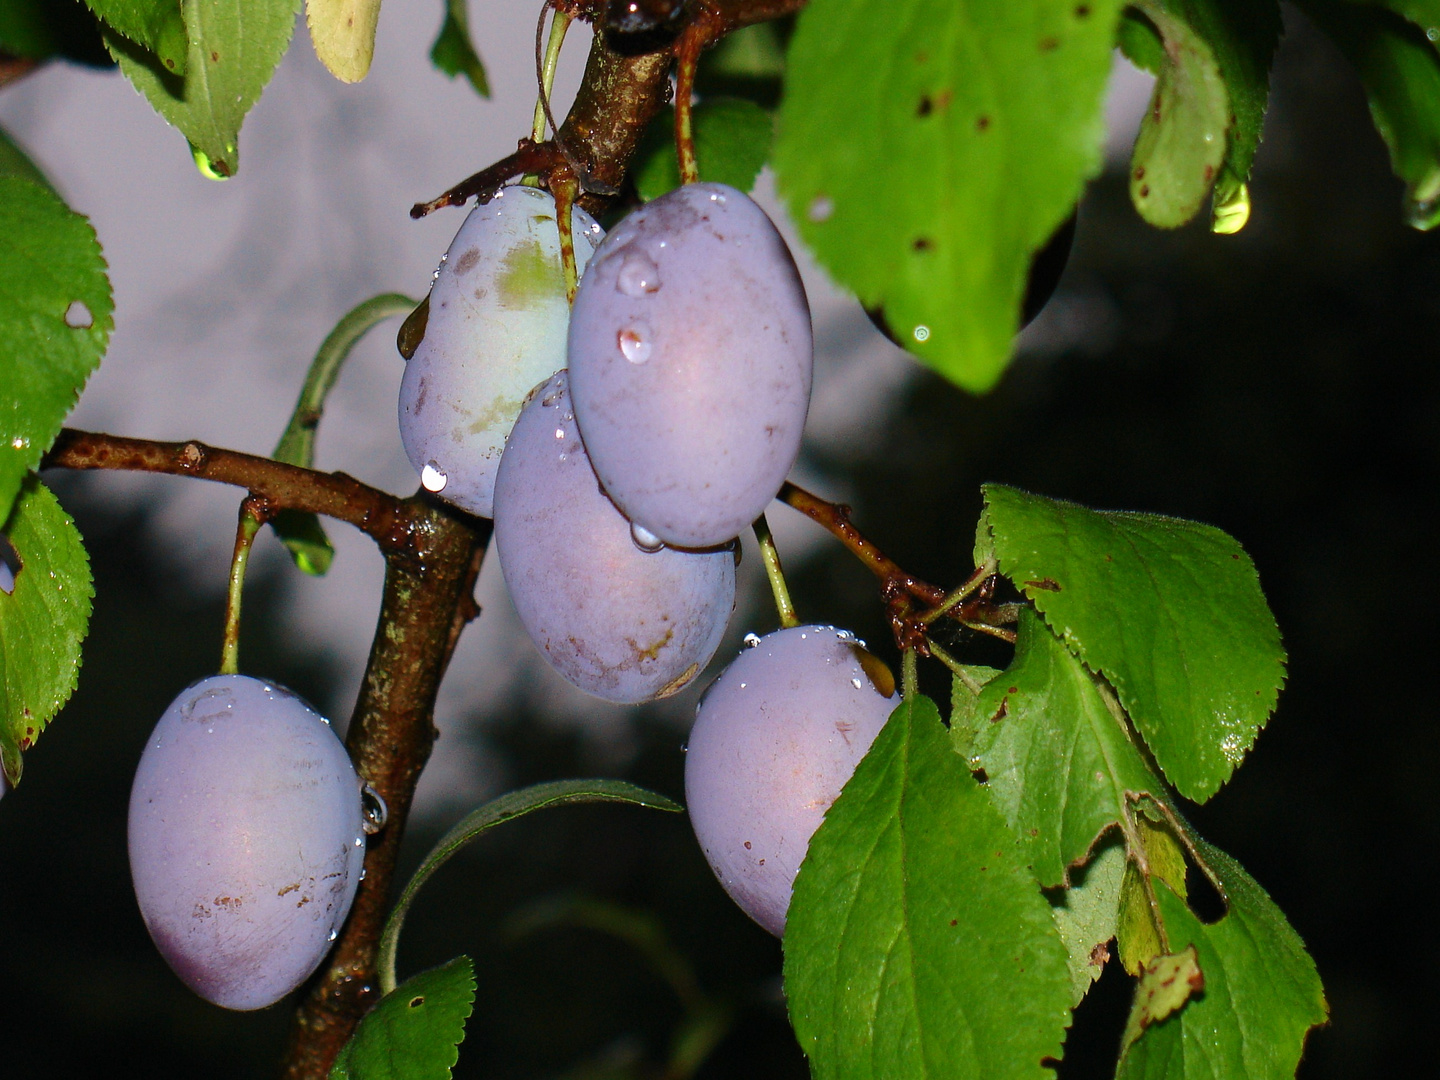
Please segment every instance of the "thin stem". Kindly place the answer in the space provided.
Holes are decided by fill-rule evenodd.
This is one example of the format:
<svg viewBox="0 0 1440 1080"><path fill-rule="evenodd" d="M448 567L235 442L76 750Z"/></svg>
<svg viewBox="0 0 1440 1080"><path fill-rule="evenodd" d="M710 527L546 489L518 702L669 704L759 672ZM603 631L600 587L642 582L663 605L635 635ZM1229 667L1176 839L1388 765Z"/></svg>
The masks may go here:
<svg viewBox="0 0 1440 1080"><path fill-rule="evenodd" d="M255 538L270 513L264 499L251 495L241 502L235 542L229 574L220 674L233 675L239 672L238 662L241 608L243 585L249 557Z"/></svg>
<svg viewBox="0 0 1440 1080"><path fill-rule="evenodd" d="M291 418L272 455L276 460L309 468L313 463L316 430L323 414L324 403L354 345L372 328L388 318L410 314L417 306L417 301L398 293L387 293L370 298L357 305L343 316L322 343L311 364Z"/></svg>
<svg viewBox="0 0 1440 1080"><path fill-rule="evenodd" d="M536 35L536 52L537 78L539 89L532 124L532 140L537 143L545 139L547 117L549 112L548 101L552 91L559 58L567 29L574 17L571 13L545 6L541 12ZM546 10L553 10L549 36L542 57L540 41Z"/></svg>
<svg viewBox="0 0 1440 1080"><path fill-rule="evenodd" d="M556 219L559 236L559 244L568 302L573 305L578 287L578 268L575 252L573 226L573 209L580 189L569 168L558 167L550 173L550 189L556 203Z"/></svg>
<svg viewBox="0 0 1440 1080"><path fill-rule="evenodd" d="M980 589L988 578L997 572L997 565L993 558L987 560L971 574L962 585L950 593L941 604L920 616L920 620L923 624L928 625L949 612Z"/></svg>
<svg viewBox="0 0 1440 1080"><path fill-rule="evenodd" d="M908 702L913 701L918 693L918 675L917 652L913 649L905 649L902 653L902 699Z"/></svg>
<svg viewBox="0 0 1440 1080"><path fill-rule="evenodd" d="M776 496L827 529L835 536L881 580L931 607L941 604L946 596L944 591L909 574L881 552L850 523L850 507L829 502L787 481Z"/></svg>
<svg viewBox="0 0 1440 1080"><path fill-rule="evenodd" d="M706 40L706 26L703 18L691 24L680 37L676 47L675 132L679 174L682 185L700 181L694 143L692 117L695 77L700 53Z"/></svg>
<svg viewBox="0 0 1440 1080"><path fill-rule="evenodd" d="M933 641L927 641L928 647L932 656L946 666L959 681L973 694L977 696L983 691L983 685L973 678L961 663L940 646Z"/></svg>
<svg viewBox="0 0 1440 1080"><path fill-rule="evenodd" d="M753 527L760 549L763 564L771 587L782 628L792 628L800 625L784 576L778 551L766 518L763 513L754 523Z"/></svg>

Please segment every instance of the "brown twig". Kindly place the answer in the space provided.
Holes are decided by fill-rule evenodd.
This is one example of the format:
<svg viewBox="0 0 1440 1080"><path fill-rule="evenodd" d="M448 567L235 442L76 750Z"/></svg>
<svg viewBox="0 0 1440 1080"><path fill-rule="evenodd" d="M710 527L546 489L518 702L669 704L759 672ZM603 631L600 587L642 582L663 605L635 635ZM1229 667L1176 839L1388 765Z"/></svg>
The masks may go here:
<svg viewBox="0 0 1440 1080"><path fill-rule="evenodd" d="M413 504L369 486L343 473L323 473L257 456L211 447L197 441L160 442L64 428L41 463L42 468L139 471L192 477L239 486L264 497L273 510L294 509L313 512L346 522L371 536L385 552L403 550L410 547L415 515Z"/></svg>

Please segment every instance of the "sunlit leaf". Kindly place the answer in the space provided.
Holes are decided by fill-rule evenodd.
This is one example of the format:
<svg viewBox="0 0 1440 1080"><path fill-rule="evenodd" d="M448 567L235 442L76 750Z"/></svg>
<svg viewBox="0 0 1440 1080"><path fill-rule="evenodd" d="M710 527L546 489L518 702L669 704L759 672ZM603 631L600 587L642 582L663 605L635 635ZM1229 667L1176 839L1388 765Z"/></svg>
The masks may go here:
<svg viewBox="0 0 1440 1080"><path fill-rule="evenodd" d="M1103 103L1121 4L1108 0L1085 4L1056 0L962 0L938 5L927 0L813 0L800 14L790 48L773 162L782 194L806 242L835 280L855 293L866 308L879 308L895 337L924 362L969 391L993 387L1011 357L1031 260L1071 212L1085 181L1102 167Z"/></svg>
<svg viewBox="0 0 1440 1080"><path fill-rule="evenodd" d="M1071 993L1065 953L1049 908L1018 857L1014 838L951 745L934 703L918 696L897 708L812 838L795 883L784 940L785 984L792 1022L816 1080L906 1080L925 1077L1052 1078L1042 1060L1059 1057Z"/></svg>
<svg viewBox="0 0 1440 1080"><path fill-rule="evenodd" d="M458 1059L458 1046L464 1037L465 1022L472 1013L476 984L471 961L463 955L439 967L414 976L385 996L360 1022L349 1042L343 1047L330 1072L330 1080L448 1080Z"/></svg>
<svg viewBox="0 0 1440 1080"><path fill-rule="evenodd" d="M1220 788L1243 758L1275 706L1284 677L1284 653L1275 621L1262 594L1253 562L1233 538L1208 525L1141 513L1102 512L989 484L976 555L993 550L1002 572L1022 590L1057 635L1092 669L1105 676L1168 779L1186 797L1202 802Z"/></svg>
<svg viewBox="0 0 1440 1080"><path fill-rule="evenodd" d="M88 628L93 590L88 558L75 524L36 476L27 477L3 530L21 566L13 574L13 589L0 591L0 759L11 784L20 779L20 752L30 747L76 687L82 644Z"/></svg>
<svg viewBox="0 0 1440 1080"><path fill-rule="evenodd" d="M8 511L25 474L35 468L54 440L84 385L105 352L112 325L113 302L101 249L87 220L69 209L54 192L23 177L0 175L0 369L5 375L0 390L0 520Z"/></svg>
<svg viewBox="0 0 1440 1080"><path fill-rule="evenodd" d="M113 31L106 31L106 43L127 77L166 120L179 129L188 141L202 174L221 180L234 174L238 167L238 135L245 116L258 99L289 44L300 0L193 0L184 8L188 38L186 69L183 78L167 70L148 50Z"/></svg>

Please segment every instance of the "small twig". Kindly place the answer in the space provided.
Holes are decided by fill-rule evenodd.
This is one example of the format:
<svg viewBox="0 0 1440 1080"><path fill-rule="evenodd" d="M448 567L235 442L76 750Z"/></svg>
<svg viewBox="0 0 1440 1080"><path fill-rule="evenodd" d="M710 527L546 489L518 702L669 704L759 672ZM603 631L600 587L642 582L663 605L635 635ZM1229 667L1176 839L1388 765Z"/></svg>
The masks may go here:
<svg viewBox="0 0 1440 1080"><path fill-rule="evenodd" d="M973 695L978 696L983 690L983 684L979 683L965 668L960 662L932 640L929 644L929 649L932 656L946 666L952 673Z"/></svg>
<svg viewBox="0 0 1440 1080"><path fill-rule="evenodd" d="M782 628L792 628L800 625L784 576L778 551L766 518L763 514L752 525L760 548L763 564L771 587Z"/></svg>
<svg viewBox="0 0 1440 1080"><path fill-rule="evenodd" d="M577 291L579 275L575 251L573 223L573 209L580 190L573 173L567 165L558 165L549 173L548 184L555 201L561 260L566 285L567 301L573 305Z"/></svg>
<svg viewBox="0 0 1440 1080"><path fill-rule="evenodd" d="M902 654L902 698L909 703L914 700L918 693L918 671L917 652L913 649L905 649Z"/></svg>
<svg viewBox="0 0 1440 1080"><path fill-rule="evenodd" d="M551 130L556 130L549 100L566 31L574 16L547 3L541 9L536 32L536 63L538 91L532 126L532 141L539 143L545 139L547 120ZM541 39L546 13L549 9L554 11L549 38L542 51Z"/></svg>
<svg viewBox="0 0 1440 1080"><path fill-rule="evenodd" d="M960 587L950 593L941 604L921 616L921 622L928 625L941 616L947 614L956 606L981 589L997 570L997 565L993 559L988 559L974 571Z"/></svg>
<svg viewBox="0 0 1440 1080"><path fill-rule="evenodd" d="M241 502L236 536L229 574L220 674L233 675L239 672L238 662L242 592L249 557L256 535L271 515L270 507L264 498L251 494Z"/></svg>
<svg viewBox="0 0 1440 1080"><path fill-rule="evenodd" d="M699 58L705 44L710 40L712 19L706 18L703 7L701 13L681 34L676 44L676 84L674 105L675 133L679 175L682 184L696 183L700 179L694 143L692 116L695 79Z"/></svg>
<svg viewBox="0 0 1440 1080"><path fill-rule="evenodd" d="M410 210L411 219L419 219L438 209L449 206L462 206L474 196L480 204L488 203L511 180L529 173L543 173L566 160L562 152L553 142L538 143L524 138L515 152L466 179L430 201L416 204Z"/></svg>

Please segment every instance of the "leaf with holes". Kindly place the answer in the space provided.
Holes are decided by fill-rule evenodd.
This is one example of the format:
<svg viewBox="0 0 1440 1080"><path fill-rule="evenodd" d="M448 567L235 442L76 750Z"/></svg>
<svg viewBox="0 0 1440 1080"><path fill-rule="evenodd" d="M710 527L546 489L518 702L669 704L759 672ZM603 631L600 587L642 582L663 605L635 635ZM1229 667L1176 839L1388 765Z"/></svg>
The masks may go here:
<svg viewBox="0 0 1440 1080"><path fill-rule="evenodd" d="M185 75L178 76L164 68L149 51L110 29L105 42L125 74L163 118L180 130L189 142L201 172L218 180L233 175L238 167L238 134L246 114L258 99L289 44L300 0L210 0L185 5L188 42Z"/></svg>
<svg viewBox="0 0 1440 1080"><path fill-rule="evenodd" d="M742 191L750 191L770 152L774 123L771 113L752 102L736 98L714 98L697 105L692 113L692 131L701 180L723 183ZM642 199L650 201L680 186L674 135L674 110L666 106L652 122L637 154L637 165L634 176L637 189Z"/></svg>
<svg viewBox="0 0 1440 1080"><path fill-rule="evenodd" d="M1087 179L1099 170L1104 129L1103 103L1121 4L1110 0L1014 0L1004 4L987 0L814 0L800 13L790 47L774 157L779 187L804 238L835 280L852 291L867 308L880 308L895 337L924 362L964 388L978 392L992 388L1010 359L1031 261L1070 213Z"/></svg>
<svg viewBox="0 0 1440 1080"><path fill-rule="evenodd" d="M446 0L444 21L430 52L431 61L438 70L452 78L463 73L476 91L483 97L489 98L490 92L484 66L471 40L468 24L468 13L465 0Z"/></svg>
<svg viewBox="0 0 1440 1080"><path fill-rule="evenodd" d="M33 474L26 479L3 530L20 568L13 572L13 589L0 591L0 761L11 784L18 782L21 771L20 753L31 745L76 688L82 644L88 628L93 590L90 566L79 532L53 495Z"/></svg>
<svg viewBox="0 0 1440 1080"><path fill-rule="evenodd" d="M1406 183L1405 208L1407 222L1418 229L1430 229L1440 223L1440 55L1419 26L1381 8L1324 0L1299 0L1299 6L1336 44L1358 72L1368 99L1372 119L1389 150L1393 172Z"/></svg>
<svg viewBox="0 0 1440 1080"><path fill-rule="evenodd" d="M1001 572L1022 590L1057 635L1094 671L1104 674L1168 780L1187 798L1202 802L1218 790L1243 758L1275 706L1284 677L1285 652L1251 560L1235 540L1212 526L1149 514L1098 511L996 485L984 487L986 507L977 539L977 558L993 551Z"/></svg>
<svg viewBox="0 0 1440 1080"><path fill-rule="evenodd" d="M1117 837L1105 843L1084 867L1072 873L1072 884L1058 897L1052 900L1053 915L1068 956L1072 987L1072 1005L1078 1005L1100 974L1109 955L1108 944L1116 934L1121 884L1126 864L1124 843Z"/></svg>
<svg viewBox="0 0 1440 1080"><path fill-rule="evenodd" d="M1127 793L1162 792L1161 784L1144 762L1124 722L1107 704L1095 678L1033 611L1022 608L1012 666L986 684L976 702L968 753L972 767L983 768L992 800L1020 842L1023 855L1043 887L1065 883L1069 868L1083 861L1102 832L1120 823L1126 814Z"/></svg>
<svg viewBox="0 0 1440 1080"><path fill-rule="evenodd" d="M1157 897L1172 956L1194 946L1205 985L1203 995L1190 997L1177 1011L1148 1024L1132 1014L1129 1029L1142 1032L1123 1051L1116 1080L1289 1080L1295 1075L1308 1029L1327 1020L1328 1008L1317 972L1300 939L1270 898L1238 864L1221 852L1197 841L1197 850L1218 879L1228 901L1228 911L1216 924L1204 925L1175 893L1156 880ZM1150 1008L1141 980L1134 1010Z"/></svg>
<svg viewBox="0 0 1440 1080"><path fill-rule="evenodd" d="M935 704L918 696L898 706L815 833L796 879L784 940L784 975L792 1022L816 1080L908 1080L938 1076L983 1076L990 1080L1052 1077L1044 1059L1058 1058L1069 1015L1070 983L1062 944L1047 904L1018 857L1014 838L950 744Z"/></svg>
<svg viewBox="0 0 1440 1080"><path fill-rule="evenodd" d="M381 0L306 0L306 18L316 55L331 74L342 82L353 83L362 80L368 72L372 61Z"/></svg>
<svg viewBox="0 0 1440 1080"><path fill-rule="evenodd" d="M188 41L181 0L85 0L91 10L111 28L154 54L165 70L181 76L186 72Z"/></svg>
<svg viewBox="0 0 1440 1080"><path fill-rule="evenodd" d="M112 325L113 301L100 246L88 221L68 208L54 192L20 176L0 177L0 369L5 372L3 394L0 398L0 521L6 516L26 473L37 467L106 349Z"/></svg>
<svg viewBox="0 0 1440 1080"><path fill-rule="evenodd" d="M472 962L463 955L439 967L414 976L385 996L362 1020L336 1060L329 1075L332 1080L448 1080L458 1059L458 1047L465 1035L465 1022L472 1013L476 985Z"/></svg>

